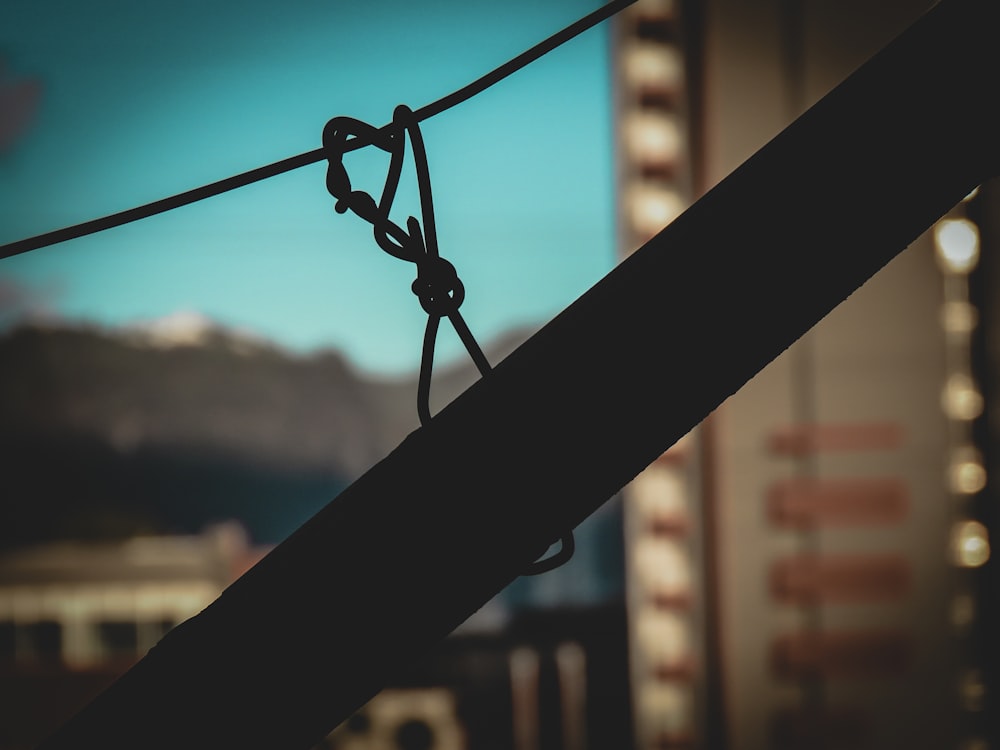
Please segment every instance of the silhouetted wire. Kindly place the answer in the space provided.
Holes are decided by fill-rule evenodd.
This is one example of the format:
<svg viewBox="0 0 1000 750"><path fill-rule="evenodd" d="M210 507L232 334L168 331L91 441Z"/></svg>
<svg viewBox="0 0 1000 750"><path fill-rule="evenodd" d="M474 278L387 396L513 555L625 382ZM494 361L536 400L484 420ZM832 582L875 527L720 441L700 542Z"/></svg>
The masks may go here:
<svg viewBox="0 0 1000 750"><path fill-rule="evenodd" d="M69 240L100 232L165 212L324 160L324 150L319 148L172 196L103 217L0 246L0 260ZM625 8L637 0L615 0L582 18L466 86L414 111L417 122L425 120L469 99L541 57L567 41ZM349 152L369 144L363 142L347 143Z"/></svg>
<svg viewBox="0 0 1000 750"><path fill-rule="evenodd" d="M338 213L352 212L372 225L375 241L383 251L399 259L415 263L418 276L410 287L428 316L423 340L417 392L417 412L421 424L425 426L431 422L430 395L435 346L441 319L447 317L483 377L492 369L459 310L465 298L465 290L454 266L440 255L437 241L431 184L425 146L416 113L405 105L398 105L394 111L392 123L379 128L352 117L338 116L328 121L323 132L323 149L328 160L327 189L336 200L335 209ZM382 193L378 201L370 193L354 189L343 160L346 153L357 143L372 145L388 153L390 160ZM389 218L404 163L407 137L410 143L418 189L421 220L410 215L404 229ZM571 531L563 535L558 553L534 562L523 571L525 575L537 575L559 566L572 556L576 544Z"/></svg>

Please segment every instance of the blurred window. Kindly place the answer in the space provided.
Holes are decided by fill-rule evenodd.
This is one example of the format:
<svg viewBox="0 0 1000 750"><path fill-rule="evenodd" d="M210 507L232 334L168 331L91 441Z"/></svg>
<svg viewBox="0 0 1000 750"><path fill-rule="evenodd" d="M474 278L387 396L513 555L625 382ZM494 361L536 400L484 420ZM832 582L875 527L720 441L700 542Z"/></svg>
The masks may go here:
<svg viewBox="0 0 1000 750"><path fill-rule="evenodd" d="M137 654L139 642L138 631L138 624L133 621L103 621L98 624L98 634L103 653L107 656L133 656Z"/></svg>
<svg viewBox="0 0 1000 750"><path fill-rule="evenodd" d="M15 624L11 621L0 621L0 663L5 663L13 661L15 656Z"/></svg>
<svg viewBox="0 0 1000 750"><path fill-rule="evenodd" d="M0 663L21 662L48 662L60 660L62 655L62 627L60 623L46 620L26 623L16 623L12 621L0 621Z"/></svg>

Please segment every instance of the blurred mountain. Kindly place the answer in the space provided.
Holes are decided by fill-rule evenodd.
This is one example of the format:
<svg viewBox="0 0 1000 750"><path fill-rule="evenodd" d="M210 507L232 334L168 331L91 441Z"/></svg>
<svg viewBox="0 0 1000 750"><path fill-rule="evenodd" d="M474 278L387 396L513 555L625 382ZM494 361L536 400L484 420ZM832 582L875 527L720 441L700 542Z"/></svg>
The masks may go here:
<svg viewBox="0 0 1000 750"><path fill-rule="evenodd" d="M126 535L137 531L191 532L210 522L234 517L243 521L258 542L278 542L416 428L416 375L389 380L362 377L340 354L329 350L306 356L293 355L264 340L222 328L195 313L184 313L150 324L114 331L85 328L22 326L0 337L0 450L3 457L3 500L0 504L0 545L51 537ZM436 412L478 378L471 363L435 370L431 410ZM494 363L514 349L527 334L511 334L486 350Z"/></svg>

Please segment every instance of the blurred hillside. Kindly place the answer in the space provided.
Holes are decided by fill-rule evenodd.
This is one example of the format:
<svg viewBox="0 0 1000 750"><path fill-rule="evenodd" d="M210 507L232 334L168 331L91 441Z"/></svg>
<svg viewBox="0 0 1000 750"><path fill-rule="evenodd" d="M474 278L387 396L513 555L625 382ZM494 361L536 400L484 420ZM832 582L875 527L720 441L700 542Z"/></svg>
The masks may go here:
<svg viewBox="0 0 1000 750"><path fill-rule="evenodd" d="M0 546L59 537L110 537L140 532L192 532L213 521L234 517L244 522L256 542L278 542L416 428L416 375L388 381L362 377L335 351L297 357L263 341L220 328L200 317L114 332L80 328L20 327L0 338L0 445L4 458L4 501L0 506ZM436 371L431 406L436 412L477 378L470 363ZM511 335L487 350L492 362L504 358L525 336Z"/></svg>

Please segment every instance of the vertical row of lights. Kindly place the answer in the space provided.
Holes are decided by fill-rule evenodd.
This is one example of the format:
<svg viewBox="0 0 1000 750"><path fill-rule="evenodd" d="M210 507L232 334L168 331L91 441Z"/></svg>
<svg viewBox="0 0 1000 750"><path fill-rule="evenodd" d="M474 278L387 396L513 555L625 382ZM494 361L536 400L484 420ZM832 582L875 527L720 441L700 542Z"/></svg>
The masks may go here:
<svg viewBox="0 0 1000 750"><path fill-rule="evenodd" d="M641 750L689 746L697 737L697 685L698 639L696 586L698 546L696 457L690 447L697 443L697 435L691 434L637 477L624 493L631 686L636 745ZM678 3L668 0L639 0L619 15L616 28L617 112L621 256L625 256L659 232L687 207L690 186L685 118L685 78Z"/></svg>
<svg viewBox="0 0 1000 750"><path fill-rule="evenodd" d="M621 148L620 173L623 234L622 239L623 252L629 252L660 231L686 208L689 193L684 120L684 68L682 51L678 42L679 14L673 0L639 0L620 15L618 20L619 138Z"/></svg>
<svg viewBox="0 0 1000 750"><path fill-rule="evenodd" d="M979 228L967 215L967 206L978 194L975 189L951 212L935 224L933 233L936 257L944 278L944 299L941 316L946 342L946 371L942 399L942 407L949 422L947 486L955 508L950 534L949 550L951 562L959 569L958 588L951 605L951 619L960 636L971 633L975 624L977 603L972 579L968 572L985 565L991 554L988 531L985 525L975 518L975 499L986 487L987 476L982 454L974 439L973 422L984 413L984 398L974 376L972 362L972 337L979 321L979 312L969 299L969 275L977 266L980 254ZM985 687L982 673L963 653L958 682L959 705L969 715L983 710ZM987 750L986 740L972 736L963 743L963 750Z"/></svg>
<svg viewBox="0 0 1000 750"><path fill-rule="evenodd" d="M641 750L689 747L701 734L697 725L698 703L699 632L697 579L697 545L693 543L699 530L695 504L695 457L690 454L690 435L632 481L625 493L631 683L636 746Z"/></svg>

